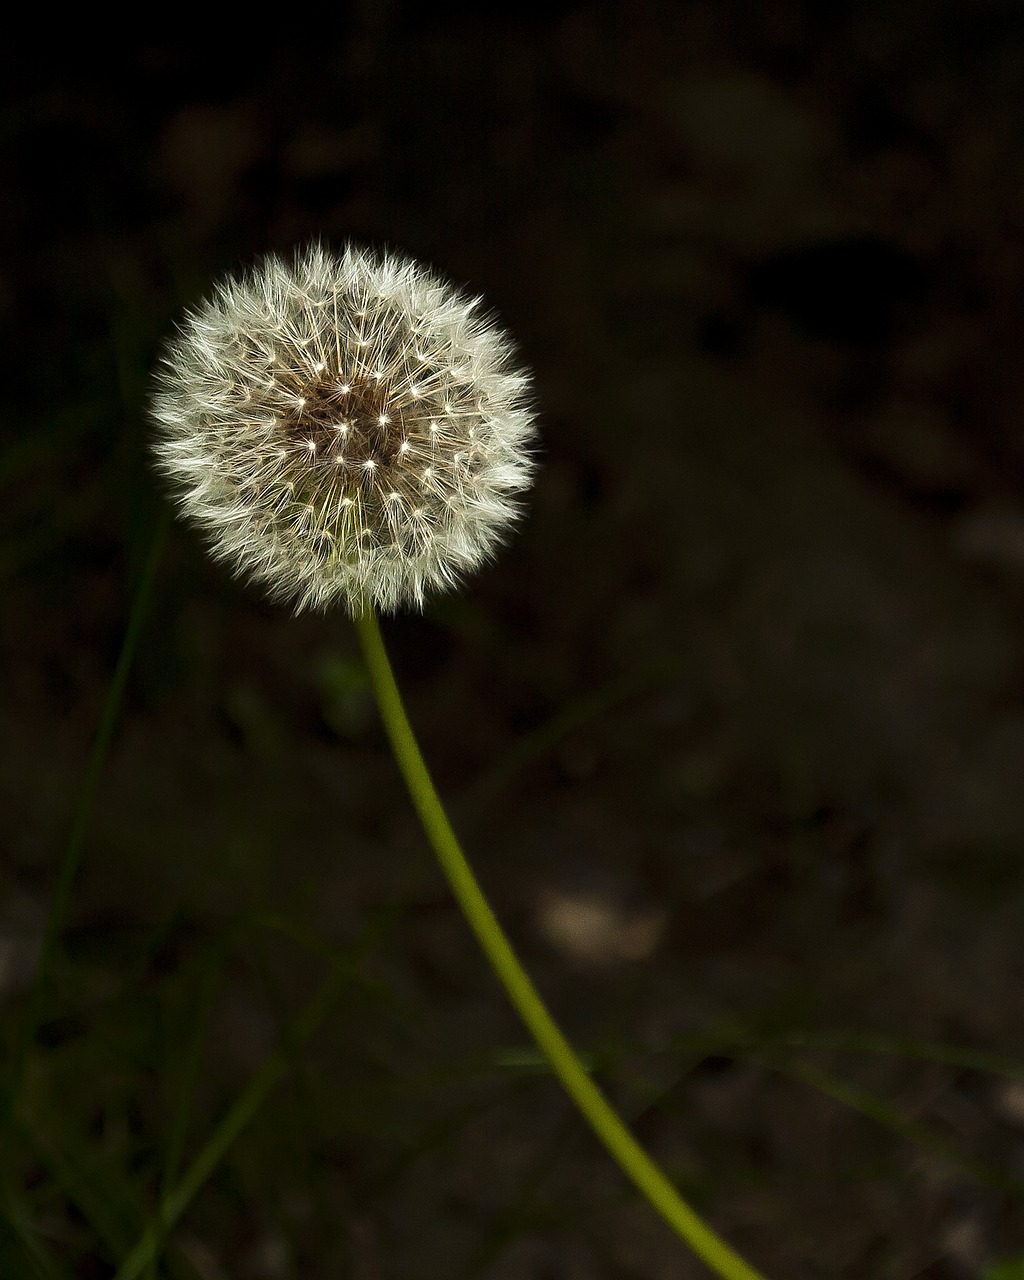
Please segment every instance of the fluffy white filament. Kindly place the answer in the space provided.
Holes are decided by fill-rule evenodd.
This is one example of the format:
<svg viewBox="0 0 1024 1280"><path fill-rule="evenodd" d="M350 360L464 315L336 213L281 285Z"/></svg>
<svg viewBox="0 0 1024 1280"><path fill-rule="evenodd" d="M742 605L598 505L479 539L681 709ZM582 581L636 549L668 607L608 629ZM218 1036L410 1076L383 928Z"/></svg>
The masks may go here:
<svg viewBox="0 0 1024 1280"><path fill-rule="evenodd" d="M512 364L510 343L504 333L476 313L479 301L466 298L413 261L351 247L337 257L314 245L290 264L271 256L243 278L229 278L185 319L158 368L152 414L158 430L155 457L182 510L205 530L215 555L299 610L342 602L354 615L370 605L388 612L403 604L421 607L427 590L451 585L490 556L518 514L517 495L530 485L534 424L527 397L529 378Z"/></svg>

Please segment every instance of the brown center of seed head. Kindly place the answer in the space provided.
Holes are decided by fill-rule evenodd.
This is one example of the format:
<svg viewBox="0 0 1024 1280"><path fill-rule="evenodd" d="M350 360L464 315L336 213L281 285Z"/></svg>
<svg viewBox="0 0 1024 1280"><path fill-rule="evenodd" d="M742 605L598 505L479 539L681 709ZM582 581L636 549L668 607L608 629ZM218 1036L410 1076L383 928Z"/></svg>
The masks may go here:
<svg viewBox="0 0 1024 1280"><path fill-rule="evenodd" d="M351 479L368 470L389 468L398 458L405 433L402 414L389 402L385 386L371 378L339 375L326 370L323 375L304 384L294 398L279 415L279 428L290 450L295 452L296 460L308 466L330 468Z"/></svg>

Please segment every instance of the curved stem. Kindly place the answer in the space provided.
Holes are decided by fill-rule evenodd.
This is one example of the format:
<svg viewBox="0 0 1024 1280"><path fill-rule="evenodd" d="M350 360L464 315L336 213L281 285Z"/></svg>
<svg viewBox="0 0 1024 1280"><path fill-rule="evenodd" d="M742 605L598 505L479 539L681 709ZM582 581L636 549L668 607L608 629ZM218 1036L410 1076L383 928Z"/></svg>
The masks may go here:
<svg viewBox="0 0 1024 1280"><path fill-rule="evenodd" d="M508 996L559 1080L613 1158L655 1209L697 1255L724 1280L765 1280L723 1241L686 1202L629 1131L590 1076L547 1009L498 922L460 846L437 793L407 717L374 613L366 610L355 623L384 725L420 821L462 910Z"/></svg>

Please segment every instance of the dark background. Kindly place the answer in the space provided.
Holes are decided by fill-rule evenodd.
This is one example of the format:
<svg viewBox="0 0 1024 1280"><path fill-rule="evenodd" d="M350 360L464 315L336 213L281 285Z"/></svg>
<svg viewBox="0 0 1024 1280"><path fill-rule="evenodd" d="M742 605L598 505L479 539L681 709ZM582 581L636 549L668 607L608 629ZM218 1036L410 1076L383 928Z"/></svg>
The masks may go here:
<svg viewBox="0 0 1024 1280"><path fill-rule="evenodd" d="M212 44L199 29L153 43L11 47L2 55L3 447L0 457L0 1021L13 1045L85 763L163 498L147 466L148 373L177 316L223 273L317 237L399 248L489 301L533 368L544 458L526 520L499 560L457 593L385 625L410 711L475 866L541 988L577 1045L599 1054L608 1090L688 1197L772 1280L981 1277L1024 1251L1024 1083L1004 1074L939 1063L922 1039L1024 1058L1024 427L1024 8L982 3L829 4L585 0L541 7L336 5L328 22L296 9ZM27 1076L20 1130L3 1148L3 1188L69 1275L105 1278L139 1235L180 1131L186 1165L320 983L326 956L349 957L377 930L357 977L186 1212L166 1257L173 1277L550 1280L704 1275L624 1182L548 1077L530 1067L521 1031L433 867L383 740L344 615L291 617L230 580L178 525L166 545ZM36 1274L11 1242L10 1275Z"/></svg>

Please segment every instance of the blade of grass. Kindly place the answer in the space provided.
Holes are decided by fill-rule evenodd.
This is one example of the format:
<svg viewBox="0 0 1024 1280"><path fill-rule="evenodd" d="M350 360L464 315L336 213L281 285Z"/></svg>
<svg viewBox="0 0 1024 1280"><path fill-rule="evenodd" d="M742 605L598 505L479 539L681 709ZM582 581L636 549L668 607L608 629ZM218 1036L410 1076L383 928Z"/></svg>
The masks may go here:
<svg viewBox="0 0 1024 1280"><path fill-rule="evenodd" d="M220 969L210 972L201 992L193 1033L188 1046L179 1094L161 1178L161 1199L168 1195L175 1181L185 1148L192 1105L202 1065L202 1054L214 1001L222 976Z"/></svg>
<svg viewBox="0 0 1024 1280"><path fill-rule="evenodd" d="M165 1238L215 1171L229 1149L256 1115L272 1090L287 1073L297 1050L315 1032L345 988L358 979L361 964L386 931L391 916L383 912L381 917L370 926L347 960L336 961L333 970L314 997L291 1023L284 1046L269 1057L215 1128L183 1176L160 1201L157 1211L144 1233L117 1271L115 1280L137 1280L156 1258Z"/></svg>
<svg viewBox="0 0 1024 1280"><path fill-rule="evenodd" d="M30 1276L35 1280L65 1280L64 1274L42 1244L37 1234L30 1225L28 1216L8 1201L0 1207L0 1258L5 1259L5 1266L11 1267L11 1280L17 1280ZM19 1271L13 1270L14 1258L19 1255L24 1266Z"/></svg>
<svg viewBox="0 0 1024 1280"><path fill-rule="evenodd" d="M699 1032L691 1036L672 1037L671 1053L687 1055L693 1064L710 1054L725 1053L755 1061L818 1090L892 1132L960 1168L984 1184L1015 1195L1024 1195L1024 1180L959 1154L955 1146L935 1131L902 1115L897 1109L876 1094L844 1081L802 1058L792 1062L779 1056L788 1049L803 1053L808 1050L835 1051L904 1058L1016 1078L1024 1078L1024 1063L998 1054L909 1037L892 1037L871 1033L820 1032L761 1033L743 1030ZM493 1061L511 1068L547 1069L538 1051L526 1047L502 1051ZM591 1055L592 1061L613 1067L619 1056L606 1048Z"/></svg>
<svg viewBox="0 0 1024 1280"><path fill-rule="evenodd" d="M37 1034L51 968L81 861L85 836L92 813L101 776L123 700L128 674L136 651L171 516L165 511L156 530L135 591L124 640L107 693L85 776L76 801L73 818L45 928L40 957L14 1053L5 1106L8 1120L16 1114L21 1083L27 1058Z"/></svg>
<svg viewBox="0 0 1024 1280"><path fill-rule="evenodd" d="M1024 1180L993 1168L985 1163L962 1156L948 1140L928 1127L906 1117L888 1102L867 1090L840 1079L809 1062L798 1061L782 1063L771 1062L772 1069L821 1092L908 1141L941 1158L947 1163L968 1173L981 1183L1017 1196L1024 1195Z"/></svg>
<svg viewBox="0 0 1024 1280"><path fill-rule="evenodd" d="M824 1032L820 1033L796 1032L771 1038L765 1043L798 1050L830 1050L911 1059L1013 1078L1024 1079L1024 1062L996 1053L909 1037L895 1037L871 1033Z"/></svg>
<svg viewBox="0 0 1024 1280"><path fill-rule="evenodd" d="M221 963L210 965L203 984L192 1032L186 1054L178 1100L174 1115L160 1182L159 1196L161 1203L169 1197L183 1157L195 1093L202 1065L202 1055L214 1000L222 977L223 951L218 957ZM155 1242L154 1255L147 1270L151 1280L156 1280L158 1260L166 1241L166 1235L161 1218L156 1224L159 1233Z"/></svg>
<svg viewBox="0 0 1024 1280"><path fill-rule="evenodd" d="M643 694L660 683L680 673L684 665L679 659L645 665L569 702L550 719L531 732L522 735L468 787L456 802L460 812L474 815L483 812L499 793L519 772L545 755L566 736L589 723L599 720L619 704Z"/></svg>
<svg viewBox="0 0 1024 1280"><path fill-rule="evenodd" d="M124 1189L108 1175L94 1155L79 1144L65 1137L59 1140L51 1136L51 1125L43 1125L36 1117L30 1122L23 1118L19 1121L18 1129L23 1139L30 1145L39 1161L48 1169L54 1182L66 1200L76 1207L99 1240L114 1258L119 1256L130 1240L144 1216L139 1206L130 1203L127 1195L118 1195L111 1190L112 1185Z"/></svg>
<svg viewBox="0 0 1024 1280"><path fill-rule="evenodd" d="M291 1053L291 1048L274 1053L264 1064L212 1133L182 1178L168 1194L162 1197L157 1215L116 1273L115 1280L136 1280L153 1262L167 1234L176 1224L188 1206L212 1175L228 1150L255 1116L271 1091L288 1071ZM340 969L330 977L293 1025L292 1032L295 1045L307 1038L321 1022L347 982L348 972Z"/></svg>
<svg viewBox="0 0 1024 1280"><path fill-rule="evenodd" d="M209 1019L216 993L228 955L243 940L261 929L279 934L332 965L350 963L349 979L353 983L372 986L375 993L379 993L379 984L368 982L350 957L340 957L328 941L279 914L258 908L247 912L217 940L205 957L201 996L186 1057L178 1103L172 1125L159 1191L160 1204L169 1202L174 1193L174 1187L185 1146L192 1103L202 1064L202 1053ZM170 1226L158 1215L152 1224L154 1235L152 1254L146 1270L148 1276L155 1278L160 1257L165 1247ZM396 910L390 908L367 933L375 946L388 933L396 915ZM294 1031L281 1034L284 1045L294 1044ZM364 942L362 955L370 945Z"/></svg>
<svg viewBox="0 0 1024 1280"><path fill-rule="evenodd" d="M660 1051L697 1058L714 1054L759 1050L829 1051L894 1057L927 1062L1016 1079L1024 1079L1024 1061L994 1052L921 1039L866 1032L829 1031L763 1031L756 1029L727 1027L723 1029L716 1028L671 1038Z"/></svg>

